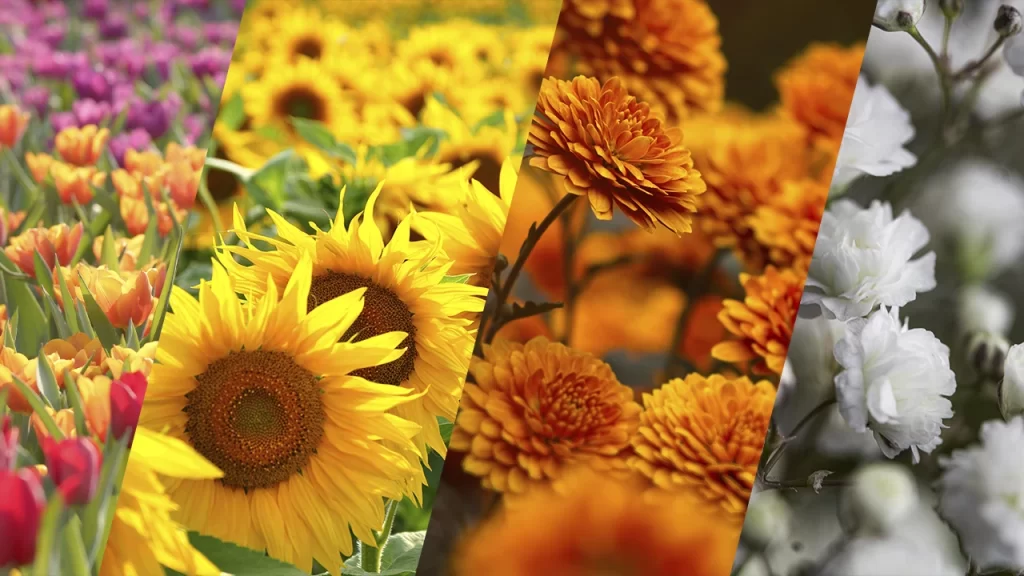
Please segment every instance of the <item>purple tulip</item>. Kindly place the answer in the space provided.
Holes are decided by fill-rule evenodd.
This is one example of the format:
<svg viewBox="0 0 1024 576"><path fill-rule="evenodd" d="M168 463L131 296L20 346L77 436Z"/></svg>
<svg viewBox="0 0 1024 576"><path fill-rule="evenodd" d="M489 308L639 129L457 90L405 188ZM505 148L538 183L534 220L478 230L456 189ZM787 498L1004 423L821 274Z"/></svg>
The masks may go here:
<svg viewBox="0 0 1024 576"><path fill-rule="evenodd" d="M154 101L148 102L137 100L128 105L125 127L130 130L140 129L144 130L154 139L160 139L169 129L174 117L164 102Z"/></svg>
<svg viewBox="0 0 1024 576"><path fill-rule="evenodd" d="M212 22L204 24L203 33L208 43L213 44L229 44L233 45L237 35L238 27L235 22Z"/></svg>
<svg viewBox="0 0 1024 576"><path fill-rule="evenodd" d="M183 49L187 51L194 51L198 48L200 39L200 31L192 27L191 26L174 26L170 28L168 36Z"/></svg>
<svg viewBox="0 0 1024 576"><path fill-rule="evenodd" d="M77 126L77 118L73 112L61 112L50 115L50 122L53 129L54 133L58 133L67 128Z"/></svg>
<svg viewBox="0 0 1024 576"><path fill-rule="evenodd" d="M83 16L90 19L98 21L104 19L108 12L109 8L109 0L84 0L83 9Z"/></svg>
<svg viewBox="0 0 1024 576"><path fill-rule="evenodd" d="M39 32L39 38L46 44L53 49L59 49L64 40L66 33L66 26L60 22L55 22L43 27Z"/></svg>
<svg viewBox="0 0 1024 576"><path fill-rule="evenodd" d="M67 52L53 51L55 52L36 53L32 60L32 70L38 75L45 78L62 80L77 70L86 70L90 68L87 54L80 52Z"/></svg>
<svg viewBox="0 0 1024 576"><path fill-rule="evenodd" d="M187 144L194 145L203 136L206 131L206 117L199 115L191 115L184 118L182 124L186 136Z"/></svg>
<svg viewBox="0 0 1024 576"><path fill-rule="evenodd" d="M89 98L76 101L72 103L72 110L80 126L89 125L99 125L108 121L112 115L112 110L111 105L107 102L98 102Z"/></svg>
<svg viewBox="0 0 1024 576"><path fill-rule="evenodd" d="M116 13L110 13L100 24L99 29L101 36L106 39L119 39L125 37L128 32L128 23L126 19L123 15Z"/></svg>
<svg viewBox="0 0 1024 576"><path fill-rule="evenodd" d="M44 116L49 109L50 91L44 86L30 86L23 91L22 96L22 104L33 111L40 116Z"/></svg>
<svg viewBox="0 0 1024 576"><path fill-rule="evenodd" d="M154 67L161 80L165 82L170 78L170 73L171 67L174 61L178 56L180 52L176 46L162 42L153 46L147 51L151 63Z"/></svg>
<svg viewBox="0 0 1024 576"><path fill-rule="evenodd" d="M214 77L218 74L227 70L231 60L231 54L215 45L202 50L191 57L190 62L193 74L199 78Z"/></svg>
<svg viewBox="0 0 1024 576"><path fill-rule="evenodd" d="M124 157L128 149L139 151L145 150L151 147L152 143L149 133L141 129L137 129L129 132L122 133L112 138L109 142L109 149L117 161L120 166L124 166Z"/></svg>
<svg viewBox="0 0 1024 576"><path fill-rule="evenodd" d="M109 101L113 94L113 84L117 77L109 71L105 73L89 69L83 69L73 74L71 80L74 88L79 98L87 98L98 101Z"/></svg>

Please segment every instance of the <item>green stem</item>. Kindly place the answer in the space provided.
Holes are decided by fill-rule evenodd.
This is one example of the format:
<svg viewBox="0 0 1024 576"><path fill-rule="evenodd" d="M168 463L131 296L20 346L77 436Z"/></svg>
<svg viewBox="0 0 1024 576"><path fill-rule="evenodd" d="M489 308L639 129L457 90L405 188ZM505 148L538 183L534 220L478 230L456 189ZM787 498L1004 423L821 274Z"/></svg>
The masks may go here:
<svg viewBox="0 0 1024 576"><path fill-rule="evenodd" d="M789 433L776 445L768 456L760 473L762 483L767 484L773 483L768 479L772 470L781 459L789 445L798 437L800 432L819 415L824 411L836 403L837 399L833 397L821 403L813 409L799 421Z"/></svg>
<svg viewBox="0 0 1024 576"><path fill-rule="evenodd" d="M88 556L85 547L81 530L81 521L77 515L73 515L65 527L63 537L63 548L62 563L62 569L72 576L90 576L92 572Z"/></svg>
<svg viewBox="0 0 1024 576"><path fill-rule="evenodd" d="M987 62L1005 42L1007 38L1006 36L1000 36L979 59L966 65L960 70L952 75L952 81L958 82L967 78L984 67Z"/></svg>
<svg viewBox="0 0 1024 576"><path fill-rule="evenodd" d="M363 571L373 574L380 573L382 567L381 562L383 551L391 534L399 506L398 501L390 500L385 507L385 520L381 531L374 534L375 538L375 546L371 547L364 543L361 543L360 550L360 566Z"/></svg>
<svg viewBox="0 0 1024 576"><path fill-rule="evenodd" d="M4 148L4 154L5 160L10 164L13 173L19 184L29 193L30 197L34 199L38 197L39 192L38 187L32 179L24 170L20 163L14 155L13 151L9 148Z"/></svg>
<svg viewBox="0 0 1024 576"><path fill-rule="evenodd" d="M686 295L686 301L675 326L668 350L668 356L665 368L665 374L667 378L674 377L673 369L686 362L679 352L693 308L700 297L704 295L710 286L713 275L718 268L729 251L724 249L716 252L701 271L689 281L685 291Z"/></svg>

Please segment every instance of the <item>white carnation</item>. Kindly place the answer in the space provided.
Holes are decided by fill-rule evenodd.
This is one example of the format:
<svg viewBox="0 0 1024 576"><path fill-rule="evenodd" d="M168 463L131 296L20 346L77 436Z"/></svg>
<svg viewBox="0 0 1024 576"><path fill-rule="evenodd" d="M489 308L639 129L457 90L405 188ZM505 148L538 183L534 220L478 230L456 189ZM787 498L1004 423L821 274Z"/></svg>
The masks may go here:
<svg viewBox="0 0 1024 576"><path fill-rule="evenodd" d="M878 306L903 306L916 298L917 293L933 289L936 285L934 270L935 255L932 251L917 259L913 257L930 242L928 229L907 211L894 219L891 205L875 201L866 209L849 200L840 199L823 216L806 284L804 303L819 306L826 316L843 320L865 316Z"/></svg>
<svg viewBox="0 0 1024 576"><path fill-rule="evenodd" d="M835 378L836 394L840 412L848 424L856 431L871 430L884 456L891 458L910 448L915 462L919 461L921 451L930 452L940 444L943 421L953 416L952 406L947 397L953 394L956 388L955 375L949 365L949 348L926 329L912 329L905 323L901 325L896 308L888 309L883 307L866 318L849 321L846 336L835 346L835 357L843 369Z"/></svg>
<svg viewBox="0 0 1024 576"><path fill-rule="evenodd" d="M981 429L980 444L954 452L951 457L940 462L944 471L939 483L941 513L958 533L964 550L982 571L998 568L1014 570L1024 569L1024 459L1020 456L1024 444L1024 419L1017 417L1007 423L998 420L986 422Z"/></svg>
<svg viewBox="0 0 1024 576"><path fill-rule="evenodd" d="M883 84L873 86L862 76L858 79L831 186L843 189L863 174L880 177L892 175L916 164L918 158L904 147L915 137L915 130L909 114Z"/></svg>

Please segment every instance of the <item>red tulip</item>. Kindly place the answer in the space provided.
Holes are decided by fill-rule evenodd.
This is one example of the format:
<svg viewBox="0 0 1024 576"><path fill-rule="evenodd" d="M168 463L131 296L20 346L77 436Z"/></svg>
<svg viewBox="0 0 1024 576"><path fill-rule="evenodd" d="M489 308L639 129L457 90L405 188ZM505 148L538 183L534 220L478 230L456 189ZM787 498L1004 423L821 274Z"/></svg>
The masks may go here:
<svg viewBox="0 0 1024 576"><path fill-rule="evenodd" d="M2 428L0 428L0 470L7 471L14 470L16 464L18 443L20 430L12 425L11 417L8 415L3 418Z"/></svg>
<svg viewBox="0 0 1024 576"><path fill-rule="evenodd" d="M112 383L110 392L111 412L111 430L115 438L122 439L126 433L130 433L129 444L134 436L134 431L138 424L144 397L148 384L146 376L142 372L124 373L123 375Z"/></svg>
<svg viewBox="0 0 1024 576"><path fill-rule="evenodd" d="M49 437L43 437L42 444L49 476L60 491L67 505L83 505L89 502L95 494L99 478L101 465L101 454L92 439L79 437L66 439L58 442Z"/></svg>
<svg viewBox="0 0 1024 576"><path fill-rule="evenodd" d="M4 469L0 473L0 541L0 567L14 567L32 563L35 557L37 536L45 503L45 496L38 473L31 469L22 469L16 472Z"/></svg>

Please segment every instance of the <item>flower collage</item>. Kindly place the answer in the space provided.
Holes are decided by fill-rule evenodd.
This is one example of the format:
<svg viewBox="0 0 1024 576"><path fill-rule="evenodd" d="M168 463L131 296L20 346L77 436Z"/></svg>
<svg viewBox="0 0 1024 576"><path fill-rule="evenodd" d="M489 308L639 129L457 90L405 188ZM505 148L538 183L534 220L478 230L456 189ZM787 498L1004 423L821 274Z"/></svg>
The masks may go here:
<svg viewBox="0 0 1024 576"><path fill-rule="evenodd" d="M641 574L647 576L1009 576L1024 571L1024 340L1016 315L1024 282L1024 164L1024 8L1009 0L886 0L828 5L808 0L457 0L6 0L0 19L0 572L13 576L496 576Z"/></svg>

